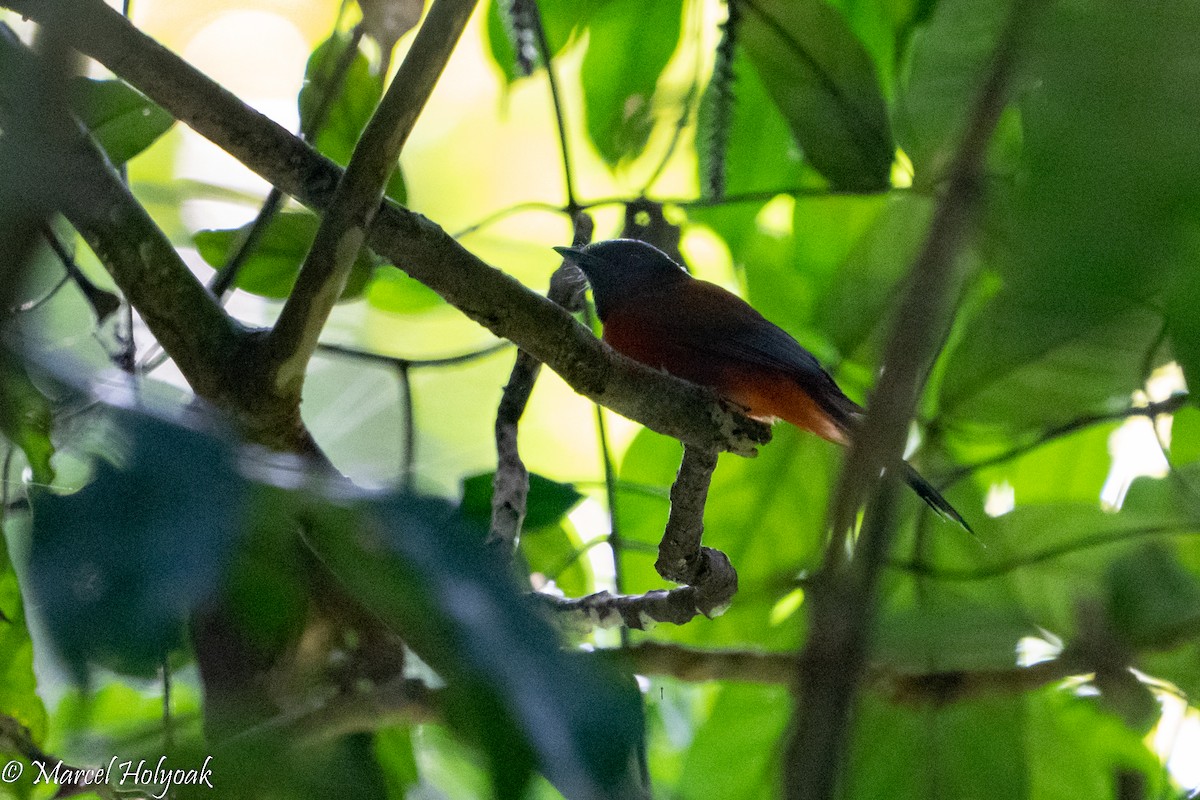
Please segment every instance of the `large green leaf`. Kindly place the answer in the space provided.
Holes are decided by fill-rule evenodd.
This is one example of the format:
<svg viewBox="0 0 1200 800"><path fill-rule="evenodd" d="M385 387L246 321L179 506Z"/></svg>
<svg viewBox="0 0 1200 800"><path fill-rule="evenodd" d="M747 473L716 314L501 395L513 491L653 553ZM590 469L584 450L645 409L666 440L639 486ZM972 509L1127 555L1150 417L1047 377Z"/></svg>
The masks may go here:
<svg viewBox="0 0 1200 800"><path fill-rule="evenodd" d="M307 211L281 212L270 220L256 247L237 275L235 286L250 293L273 299L283 299L289 295L319 226L319 218ZM238 229L199 230L194 237L196 248L205 261L216 269L221 268L244 239L253 222ZM346 300L361 296L374 272L377 262L369 249L363 247L356 260L340 299Z"/></svg>
<svg viewBox="0 0 1200 800"><path fill-rule="evenodd" d="M965 124L967 114L980 88L1011 6L1009 0L940 0L928 21L915 31L895 110L895 128L899 143L913 163L921 186L941 179L952 157Z"/></svg>
<svg viewBox="0 0 1200 800"><path fill-rule="evenodd" d="M888 187L894 149L886 106L872 62L842 16L821 0L753 0L742 5L741 42L809 162L837 188L868 191Z"/></svg>
<svg viewBox="0 0 1200 800"><path fill-rule="evenodd" d="M885 328L902 282L924 237L932 211L932 201L916 195L899 195L879 202L868 209L880 208L877 215L863 214L871 225L852 243L852 247L832 276L829 286L817 307L816 323L843 354L850 354L867 341L881 326ZM817 231L811 230L811 237L817 238Z"/></svg>
<svg viewBox="0 0 1200 800"><path fill-rule="evenodd" d="M53 419L49 401L33 383L24 368L5 350L0 349L0 433L12 444L20 448L25 455L35 482L46 486L54 481L54 471L50 461L55 451L50 436ZM0 474L0 480L7 480L8 476Z"/></svg>
<svg viewBox="0 0 1200 800"><path fill-rule="evenodd" d="M724 684L720 688L707 719L700 724L685 758L682 774L672 796L681 800L746 800L776 796L779 783L781 739L790 716L791 704L789 693L781 687L744 684Z"/></svg>
<svg viewBox="0 0 1200 800"><path fill-rule="evenodd" d="M588 48L583 62L581 75L589 136L602 157L610 167L639 155L647 142L654 123L653 106L656 84L679 40L683 0L659 0L648 4L640 0L608 0L591 19L588 28Z"/></svg>
<svg viewBox="0 0 1200 800"><path fill-rule="evenodd" d="M404 631L407 643L447 681L446 712L449 722L485 748L500 796L515 797L525 784L532 754L544 772L567 796L589 798L637 796L627 767L641 734L641 710L633 684L609 673L599 662L561 650L552 629L525 604L500 568L488 561L481 546L482 532L463 523L444 503L413 497L395 496L363 501L343 512L319 504L306 513L313 525L308 540L345 587L388 623Z"/></svg>
<svg viewBox="0 0 1200 800"><path fill-rule="evenodd" d="M95 460L93 481L75 493L62 496L46 488L30 495L34 511L29 573L31 589L60 653L81 677L91 662L142 675L157 670L170 650L181 643L182 626L191 610L212 594L224 574L238 532L242 493L230 450L221 439L183 419L149 413L134 405L107 409L112 438L100 444L109 452Z"/></svg>
<svg viewBox="0 0 1200 800"><path fill-rule="evenodd" d="M113 163L119 166L144 150L171 128L175 121L166 111L120 80L97 80L85 78L76 78L70 83L71 105L86 127L90 130Z"/></svg>
<svg viewBox="0 0 1200 800"><path fill-rule="evenodd" d="M1156 5L1154 13L1114 0L1099 0L1085 5L1054 4L1033 28L1031 70L1037 81L1021 98L1026 170L1011 192L1011 201L992 204L996 213L1011 217L1005 244L1009 258L999 260L1010 290L1040 299L1043 309L1072 318L1130 304L1155 300L1166 289L1190 294L1188 273L1195 270L1195 231L1200 207L1200 191L1190 176L1200 171L1200 143L1190 133L1200 113L1200 97L1177 89L1200 82L1200 66L1194 58L1194 32L1200 28L1200 9L1193 3L1177 0ZM1182 323L1190 313L1190 305L1168 302L1173 323ZM1180 339L1190 371L1192 336Z"/></svg>
<svg viewBox="0 0 1200 800"><path fill-rule="evenodd" d="M1160 318L1154 311L1128 303L1116 303L1110 308L1080 306L1074 309L1059 308L1057 302L1014 291L1005 291L991 300L969 325L948 356L940 390L940 411L959 422L1017 430L1044 427L1115 407L1126 406L1133 391L1142 387L1146 369L1159 339Z"/></svg>
<svg viewBox="0 0 1200 800"><path fill-rule="evenodd" d="M918 800L931 797L963 798L977 797L1022 799L1028 797L1029 768L1025 743L1028 725L1023 705L1006 698L992 698L923 709L906 708L869 695L860 705L856 726L856 738L850 758L845 798L894 798L898 800Z"/></svg>

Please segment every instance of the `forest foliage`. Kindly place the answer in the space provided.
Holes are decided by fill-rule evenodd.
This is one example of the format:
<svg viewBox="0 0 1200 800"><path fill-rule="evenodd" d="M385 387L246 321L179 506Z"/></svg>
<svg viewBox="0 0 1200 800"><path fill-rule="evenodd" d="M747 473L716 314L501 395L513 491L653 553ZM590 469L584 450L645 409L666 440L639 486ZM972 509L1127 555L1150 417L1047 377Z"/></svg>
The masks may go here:
<svg viewBox="0 0 1200 800"><path fill-rule="evenodd" d="M1181 753L1200 736L1200 415L1186 388L1200 381L1199 7L1187 0L1134 4L1111 0L537 0L481 4L461 40L414 45L414 3L345 5L308 59L295 111L303 141L351 175L395 68L440 71L453 46L487 62L495 87L485 129L469 103L438 106L450 145L384 165L370 247L351 248L327 303L340 299L321 342L251 331L295 301L300 321L326 323L311 281L338 173L264 118L211 112L238 107L96 0L0 0L11 28L0 34L0 245L2 496L0 554L0 750L25 770L0 795L49 797L31 781L40 758L83 766L130 759L197 768L209 755L221 797L679 798L1188 797L1200 778ZM558 263L551 252L595 220L595 239L637 235L683 257L695 274L734 289L818 356L851 397L869 406L914 325L931 347L911 368L919 393L906 454L972 524L973 537L904 494L889 508L875 478L866 483L857 550L836 526L843 449L783 425L753 458L722 452L704 508L705 544L729 556L740 587L724 614L639 630L597 631L529 591L581 599L604 589L632 597L668 587L654 568L683 448L667 429L737 447L705 417L680 428L685 391L641 372L612 389L587 370L612 358L584 343L589 332L540 299ZM634 431L542 373L521 425L520 449L532 471L515 560L494 557L492 426L515 353L508 340L542 359L580 394L605 400L651 427ZM272 198L173 178L179 118L277 185ZM822 734L819 701L800 688L843 619L866 625L863 654L846 644L848 729ZM536 85L548 129L509 153L514 117ZM814 729L834 754L815 768L795 748ZM187 211L215 199L240 209L236 226ZM154 377L167 358L193 389L183 395ZM94 57L112 74L84 77L70 47ZM434 0L430 6L464 22L473 2ZM309 366L303 393L284 379L291 357ZM176 786L175 796L204 796L207 786ZM466 90L443 80L432 101ZM916 291L936 261L944 278Z"/></svg>

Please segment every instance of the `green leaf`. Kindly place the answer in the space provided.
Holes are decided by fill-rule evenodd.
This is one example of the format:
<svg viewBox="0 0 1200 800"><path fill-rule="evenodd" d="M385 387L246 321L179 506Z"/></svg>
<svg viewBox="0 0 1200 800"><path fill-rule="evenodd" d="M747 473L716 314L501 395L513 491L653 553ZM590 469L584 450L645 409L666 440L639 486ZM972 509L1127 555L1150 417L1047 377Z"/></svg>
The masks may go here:
<svg viewBox="0 0 1200 800"><path fill-rule="evenodd" d="M299 270L316 235L320 219L306 211L284 211L272 218L254 250L238 274L234 287L271 299L284 299L291 293ZM234 229L204 230L195 233L194 240L197 250L207 263L217 269L221 268L244 239L253 223ZM376 261L369 249L363 247L356 260L340 299L347 300L361 296L375 271Z"/></svg>
<svg viewBox="0 0 1200 800"><path fill-rule="evenodd" d="M1114 627L1133 646L1161 646L1200 629L1200 580L1181 565L1170 548L1161 543L1152 543L1114 562L1109 571L1108 616Z"/></svg>
<svg viewBox="0 0 1200 800"><path fill-rule="evenodd" d="M1027 798L1028 767L1026 742L1028 718L1022 704L1009 698L988 698L914 710L869 695L860 706L848 773L846 797L859 798L886 797L896 800L919 800L933 796L961 798L986 797L998 800Z"/></svg>
<svg viewBox="0 0 1200 800"><path fill-rule="evenodd" d="M304 82L298 98L301 129L320 152L342 166L346 166L363 131L378 105L383 93L383 77L374 72L368 57L357 48L350 52L353 40L348 33L338 32L315 49L307 62ZM406 190L401 172L398 166L390 178L385 195L401 205L406 201ZM332 93L335 97L331 103L327 99Z"/></svg>
<svg viewBox="0 0 1200 800"><path fill-rule="evenodd" d="M1148 358L1158 341L1161 324L1156 312L1125 302L1110 309L1081 306L1070 310L1023 293L1004 291L983 308L948 355L939 400L941 412L959 422L1016 430L1048 427L1088 414L1128 405L1132 391L1141 388Z"/></svg>
<svg viewBox="0 0 1200 800"><path fill-rule="evenodd" d="M0 677L0 713L13 718L28 729L34 742L43 745L47 732L47 712L37 690L38 684L33 665L34 650L28 627L20 585L10 557L6 538L17 525L9 518L0 528Z"/></svg>
<svg viewBox="0 0 1200 800"><path fill-rule="evenodd" d="M445 301L437 294L422 283L410 277L401 270L392 268L383 268L374 271L365 291L367 301L371 306L387 312L402 314L420 313L444 305Z"/></svg>
<svg viewBox="0 0 1200 800"><path fill-rule="evenodd" d="M212 594L224 574L238 532L242 493L229 446L215 436L179 418L160 417L140 409L112 407L108 410L113 437L108 443L119 463L96 459L93 482L71 495L59 495L44 489L30 495L34 512L29 572L31 589L60 653L81 678L90 662L135 674L154 673L168 652L181 643L182 626L193 609Z"/></svg>
<svg viewBox="0 0 1200 800"><path fill-rule="evenodd" d="M415 747L411 729L406 727L390 727L375 733L375 755L387 786L387 797L391 800L405 800L409 792L420 785L421 779L416 760Z"/></svg>
<svg viewBox="0 0 1200 800"><path fill-rule="evenodd" d="M120 80L98 80L79 77L71 80L70 95L72 108L96 139L115 165L123 164L144 150L171 128L175 121L169 113Z"/></svg>
<svg viewBox="0 0 1200 800"><path fill-rule="evenodd" d="M585 497L571 484L554 481L532 472L529 476L529 490L526 506L525 527L530 530L545 527L558 522ZM490 522L491 516L492 486L495 473L490 472L471 476L463 480L462 511L468 517L485 528Z"/></svg>
<svg viewBox="0 0 1200 800"><path fill-rule="evenodd" d="M551 57L557 56L568 43L577 27L586 23L598 9L603 7L609 0L540 0L521 4L526 7L535 8L540 17L551 52ZM496 0L488 3L485 44L493 62L499 69L507 87L522 76L517 68L514 46L509 30L512 20L505 19L506 9L511 4L510 0ZM521 34L535 51L538 45L536 35L526 18L519 22L523 30ZM534 60L538 68L543 66L540 53L534 52Z"/></svg>
<svg viewBox="0 0 1200 800"><path fill-rule="evenodd" d="M785 120L773 102L745 54L739 48L734 60L734 96L731 118L724 151L727 197L769 191L785 191L799 186L803 159ZM743 244L755 230L755 218L763 202L716 205L690 209L689 220L709 225L724 239L737 264L743 262ZM704 185L713 159L717 157L713 116L717 90L710 82L703 95L698 114L697 146L699 153L699 184Z"/></svg>
<svg viewBox="0 0 1200 800"><path fill-rule="evenodd" d="M778 751L791 714L792 703L789 693L782 687L745 684L725 684L720 687L710 714L698 728L686 755L682 774L672 796L684 800L746 800L775 796L780 779Z"/></svg>
<svg viewBox="0 0 1200 800"><path fill-rule="evenodd" d="M914 32L908 65L896 103L895 128L899 143L914 165L919 185L928 185L943 178L961 136L968 112L980 88L1001 31L1009 15L1010 2L991 0L939 0L928 22Z"/></svg>
<svg viewBox="0 0 1200 800"><path fill-rule="evenodd" d="M790 126L807 159L835 188L865 191L883 189L889 185L894 146L885 103L872 62L840 14L821 0L756 0L743 6L741 41L767 89Z"/></svg>
<svg viewBox="0 0 1200 800"><path fill-rule="evenodd" d="M1001 202L992 207L1011 216L1007 245L1012 258L1002 264L1009 289L1042 298L1045 309L1070 314L1153 300L1172 283L1172 274L1195 269L1195 235L1200 209L1200 189L1190 177L1200 172L1200 141L1190 133L1200 113L1200 97L1177 89L1200 82L1200 65L1194 58L1194 31L1200 28L1200 7L1185 0L1169 0L1157 6L1153 15L1117 0L1098 0L1085 6L1053 4L1031 31L1029 70L1036 82L1021 96L1025 167L1012 192L1011 211ZM1113 60L1111 43L1120 42L1121 51L1138 57Z"/></svg>
<svg viewBox="0 0 1200 800"><path fill-rule="evenodd" d="M932 211L932 201L914 194L886 198L873 206L879 208L878 214L860 214L870 226L849 244L851 249L832 274L830 285L816 308L816 323L842 354L850 354L866 342L890 317L901 284L924 237ZM807 226L812 238L828 240L835 237L818 235L815 229L820 219ZM862 225L855 225L849 230L857 231Z"/></svg>
<svg viewBox="0 0 1200 800"><path fill-rule="evenodd" d="M1115 784L1119 773L1131 771L1140 773L1145 779L1145 797L1166 796L1168 774L1149 746L1147 737L1129 728L1115 716L1101 711L1096 704L1069 692L1055 689L1046 689L1026 697L1025 705L1028 719L1026 736L1022 749L1029 765L1028 796L1062 798L1119 797Z"/></svg>
<svg viewBox="0 0 1200 800"><path fill-rule="evenodd" d="M446 693L447 720L486 750L500 796L512 796L524 786L529 753L523 743L527 741L542 771L568 796L598 797L630 796L629 761L641 735L641 705L631 682L625 682L599 662L562 651L552 630L520 597L502 570L488 560L479 544L483 532L465 524L444 503L415 497L392 496L364 502L347 511L318 506L309 510L311 545L344 586L384 620L404 631L407 643L448 682Z"/></svg>
<svg viewBox="0 0 1200 800"><path fill-rule="evenodd" d="M23 451L36 483L46 485L53 483L55 475L50 461L55 451L50 438L53 421L49 400L35 386L22 366L5 350L0 350L0 433ZM7 476L0 476L1 480L7 480Z"/></svg>
<svg viewBox="0 0 1200 800"><path fill-rule="evenodd" d="M581 70L588 134L600 155L610 167L638 156L646 144L654 123L653 104L657 82L679 41L683 0L658 0L649 4L639 0L608 0L589 22L588 47Z"/></svg>

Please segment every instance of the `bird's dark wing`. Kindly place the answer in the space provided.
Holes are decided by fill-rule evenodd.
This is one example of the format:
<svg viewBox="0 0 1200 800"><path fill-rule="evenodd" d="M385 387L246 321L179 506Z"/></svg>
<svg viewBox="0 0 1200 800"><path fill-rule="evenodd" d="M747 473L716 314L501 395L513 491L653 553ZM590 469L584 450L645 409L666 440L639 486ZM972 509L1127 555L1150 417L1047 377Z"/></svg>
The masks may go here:
<svg viewBox="0 0 1200 800"><path fill-rule="evenodd" d="M717 361L730 360L787 374L841 424L847 425L861 409L845 395L815 357L784 330L768 320L742 299L713 284L698 280L690 280L672 290L673 297L647 298L649 306L659 302L669 305L673 313L661 313L656 315L671 340L686 343L698 356Z"/></svg>

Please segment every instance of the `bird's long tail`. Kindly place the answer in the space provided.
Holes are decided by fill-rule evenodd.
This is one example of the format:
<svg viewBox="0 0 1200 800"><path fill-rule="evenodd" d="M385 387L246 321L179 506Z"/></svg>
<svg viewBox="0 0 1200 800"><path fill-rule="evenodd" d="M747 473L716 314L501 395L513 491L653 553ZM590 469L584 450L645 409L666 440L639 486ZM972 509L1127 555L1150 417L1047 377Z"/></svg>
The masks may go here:
<svg viewBox="0 0 1200 800"><path fill-rule="evenodd" d="M952 505L921 475L907 462L903 462L903 468L902 477L918 496L940 515L956 522L974 536L974 531Z"/></svg>

